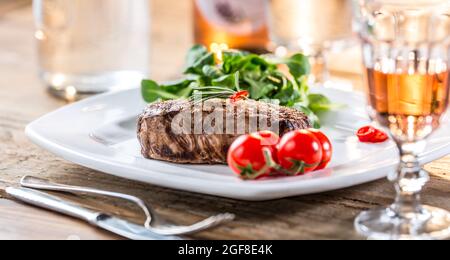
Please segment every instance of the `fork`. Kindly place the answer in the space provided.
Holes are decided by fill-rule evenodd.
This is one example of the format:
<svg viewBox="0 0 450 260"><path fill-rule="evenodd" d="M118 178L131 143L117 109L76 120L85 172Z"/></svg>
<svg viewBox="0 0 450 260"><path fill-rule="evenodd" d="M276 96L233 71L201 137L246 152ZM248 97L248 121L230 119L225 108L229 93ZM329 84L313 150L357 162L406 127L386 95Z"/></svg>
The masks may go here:
<svg viewBox="0 0 450 260"><path fill-rule="evenodd" d="M54 183L47 180L31 176L25 176L20 180L20 185L23 187L41 190L61 192L69 193L77 195L78 194L92 194L116 198L129 201L137 205L144 213L146 217L146 220L144 224L145 228L157 234L169 236L193 234L219 225L231 221L235 219L235 215L230 213L226 213L215 215L193 224L186 226L178 225L180 226L168 225L153 227L152 224L155 215L155 213L143 200L135 196L125 194L116 192L108 191L86 187L73 186L62 184Z"/></svg>

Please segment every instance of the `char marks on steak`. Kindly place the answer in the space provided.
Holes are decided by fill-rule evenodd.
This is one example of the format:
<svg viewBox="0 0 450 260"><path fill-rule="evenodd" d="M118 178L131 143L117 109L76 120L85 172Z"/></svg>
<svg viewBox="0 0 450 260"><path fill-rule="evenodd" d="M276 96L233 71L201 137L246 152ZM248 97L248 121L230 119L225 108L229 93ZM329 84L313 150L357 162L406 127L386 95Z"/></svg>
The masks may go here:
<svg viewBox="0 0 450 260"><path fill-rule="evenodd" d="M153 103L148 106L138 120L138 136L142 149L142 153L145 158L187 164L225 164L227 159L227 152L234 140L241 135L256 131L267 130L277 130L281 136L289 131L310 128L311 124L305 114L296 110L253 100L243 100L233 103L228 102L222 99L210 99L199 104L185 100L175 100ZM173 127L173 122L180 122L180 119L193 119L185 121L191 124L175 123L174 125L186 130L182 131ZM214 117L224 119L223 125L215 123ZM250 127L250 122L260 122L256 126L257 130ZM273 122L273 125L263 122ZM199 128L194 124L201 124ZM201 129L195 133L194 129ZM201 117L203 120L194 120ZM211 127L200 127L210 125ZM234 130L230 132L225 129Z"/></svg>

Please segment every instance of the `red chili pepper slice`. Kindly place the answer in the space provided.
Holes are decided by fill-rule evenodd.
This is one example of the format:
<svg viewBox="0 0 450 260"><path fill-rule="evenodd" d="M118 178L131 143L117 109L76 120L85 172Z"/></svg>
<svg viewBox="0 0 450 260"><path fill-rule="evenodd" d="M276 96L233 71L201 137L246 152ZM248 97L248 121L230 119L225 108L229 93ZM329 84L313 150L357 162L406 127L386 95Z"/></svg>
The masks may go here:
<svg viewBox="0 0 450 260"><path fill-rule="evenodd" d="M240 100L248 98L250 94L247 90L242 90L244 91L240 91L234 94L230 97L231 102L234 103Z"/></svg>
<svg viewBox="0 0 450 260"><path fill-rule="evenodd" d="M376 133L374 137L372 142L377 143L381 143L387 141L389 138L387 134L379 130L376 130Z"/></svg>
<svg viewBox="0 0 450 260"><path fill-rule="evenodd" d="M366 126L361 128L360 128L357 133L357 135L360 141L363 142L370 142L370 141L375 135L375 128L371 126Z"/></svg>
<svg viewBox="0 0 450 260"><path fill-rule="evenodd" d="M370 143L381 143L387 141L389 138L387 134L382 131L371 126L367 126L360 128L357 133L358 138L361 142Z"/></svg>

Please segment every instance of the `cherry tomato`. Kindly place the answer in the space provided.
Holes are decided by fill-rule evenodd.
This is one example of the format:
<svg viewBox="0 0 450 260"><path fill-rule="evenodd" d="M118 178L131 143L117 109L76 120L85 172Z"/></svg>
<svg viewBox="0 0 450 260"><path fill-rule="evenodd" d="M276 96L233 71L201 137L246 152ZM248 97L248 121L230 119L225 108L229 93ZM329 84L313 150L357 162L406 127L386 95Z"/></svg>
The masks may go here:
<svg viewBox="0 0 450 260"><path fill-rule="evenodd" d="M384 132L371 126L367 126L360 128L357 133L358 138L361 142L370 143L381 143L386 141L389 139L388 135Z"/></svg>
<svg viewBox="0 0 450 260"><path fill-rule="evenodd" d="M276 146L279 141L279 136L272 132L268 131L265 131L239 137L231 146L228 153L228 163L230 168L243 179L256 179L268 176L272 173L273 170L271 165L274 155L276 155ZM270 161L267 160L267 156L271 156ZM265 154L265 152L269 152L269 154Z"/></svg>
<svg viewBox="0 0 450 260"><path fill-rule="evenodd" d="M316 138L320 141L323 155L322 154L322 159L321 164L314 170L320 170L325 169L332 159L333 149L331 142L327 136L322 132L316 129L309 129L310 132L314 134Z"/></svg>
<svg viewBox="0 0 450 260"><path fill-rule="evenodd" d="M315 135L307 130L298 130L286 134L282 137L278 147L278 158L280 166L282 167L285 173L293 175L299 175L313 171L321 164L323 156L321 143Z"/></svg>
<svg viewBox="0 0 450 260"><path fill-rule="evenodd" d="M234 94L230 97L231 102L234 103L240 100L248 98L250 94L247 90L243 90L245 91L240 91Z"/></svg>

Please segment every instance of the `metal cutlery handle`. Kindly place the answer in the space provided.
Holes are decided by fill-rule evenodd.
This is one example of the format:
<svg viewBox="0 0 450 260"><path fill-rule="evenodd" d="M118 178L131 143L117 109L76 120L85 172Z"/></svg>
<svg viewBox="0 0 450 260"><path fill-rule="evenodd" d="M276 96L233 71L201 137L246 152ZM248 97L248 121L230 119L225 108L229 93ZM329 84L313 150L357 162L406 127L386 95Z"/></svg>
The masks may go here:
<svg viewBox="0 0 450 260"><path fill-rule="evenodd" d="M5 189L9 195L19 200L27 203L36 206L54 211L77 218L84 220L90 223L95 225L97 221L101 214L78 206L62 200L58 198L45 193L25 188L17 188L9 187Z"/></svg>
<svg viewBox="0 0 450 260"><path fill-rule="evenodd" d="M99 227L123 237L135 240L178 240L183 238L175 236L169 236L155 233L143 227L119 218L116 218L99 212L95 212L46 193L26 188L16 188L10 187L5 189L7 193L18 200L32 205L53 211L84 220L91 224L91 225Z"/></svg>
<svg viewBox="0 0 450 260"><path fill-rule="evenodd" d="M52 191L66 192L76 194L92 194L110 197L117 198L129 201L135 204L145 213L146 219L144 226L148 228L151 226L152 218L152 213L150 207L148 207L144 201L134 196L120 193L101 190L90 188L76 186L72 186L54 183L47 180L42 179L31 176L24 176L20 182L21 186L28 188L43 190Z"/></svg>
<svg viewBox="0 0 450 260"><path fill-rule="evenodd" d="M190 234L205 230L218 225L234 220L235 215L230 213L220 214L213 216L188 226L165 226L155 227L151 226L152 221L152 217L154 214L145 202L137 197L125 194L107 191L84 187L72 186L53 183L47 180L42 179L30 176L25 176L21 179L20 183L23 187L51 191L67 192L77 194L85 194L87 193L123 199L134 203L140 207L145 214L147 218L144 226L149 230L158 234L170 236L173 235L181 235Z"/></svg>

